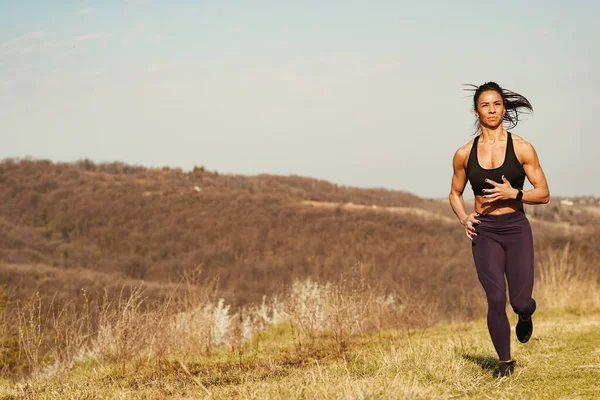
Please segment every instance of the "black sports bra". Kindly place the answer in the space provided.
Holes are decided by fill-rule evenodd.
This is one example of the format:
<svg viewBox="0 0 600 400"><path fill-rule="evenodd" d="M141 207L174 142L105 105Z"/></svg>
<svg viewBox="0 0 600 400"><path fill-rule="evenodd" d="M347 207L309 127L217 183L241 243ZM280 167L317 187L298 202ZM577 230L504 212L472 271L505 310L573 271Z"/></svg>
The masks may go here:
<svg viewBox="0 0 600 400"><path fill-rule="evenodd" d="M525 178L525 172L514 151L512 136L510 132L508 132L505 158L503 163L500 167L492 169L483 169L478 162L477 151L478 142L481 135L478 135L474 140L467 164L466 171L467 177L472 187L475 196L481 196L485 194L481 189L493 189L494 186L485 182L486 178L502 184L502 175L504 175L513 188L522 189Z"/></svg>

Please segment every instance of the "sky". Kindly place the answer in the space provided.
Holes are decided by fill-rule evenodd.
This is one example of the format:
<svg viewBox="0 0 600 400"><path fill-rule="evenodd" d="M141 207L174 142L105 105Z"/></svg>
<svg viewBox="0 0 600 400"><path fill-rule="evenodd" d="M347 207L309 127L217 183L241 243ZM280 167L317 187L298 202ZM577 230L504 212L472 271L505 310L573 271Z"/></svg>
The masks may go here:
<svg viewBox="0 0 600 400"><path fill-rule="evenodd" d="M473 137L472 98L463 85L493 81L530 99L535 113L524 116L513 132L534 144L553 196L600 196L600 132L596 118L600 113L600 2L594 0L554 1L354 1L350 0L254 1L60 1L0 0L0 159L29 157L64 162L87 158L97 162L117 161L151 167L171 166L189 170L198 165L220 173L298 175L322 179L341 185L402 190L425 197L438 198L449 195L454 151ZM473 197L469 184L464 197Z"/></svg>

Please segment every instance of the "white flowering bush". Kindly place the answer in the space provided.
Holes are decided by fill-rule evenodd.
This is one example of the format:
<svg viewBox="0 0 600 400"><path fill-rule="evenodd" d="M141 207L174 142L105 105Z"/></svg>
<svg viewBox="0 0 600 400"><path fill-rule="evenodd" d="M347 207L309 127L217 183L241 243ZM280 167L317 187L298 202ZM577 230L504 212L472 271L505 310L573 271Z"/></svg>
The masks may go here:
<svg viewBox="0 0 600 400"><path fill-rule="evenodd" d="M311 334L316 331L327 329L327 321L330 312L329 301L329 294L331 287L331 283L321 284L310 279L302 281L295 281L292 285L291 289L285 301L285 310L290 322L304 333Z"/></svg>
<svg viewBox="0 0 600 400"><path fill-rule="evenodd" d="M208 305L211 316L212 327L211 332L211 341L215 346L228 345L231 343L231 334L230 330L231 322L231 317L229 314L230 306L224 304L224 300L220 298L215 306Z"/></svg>

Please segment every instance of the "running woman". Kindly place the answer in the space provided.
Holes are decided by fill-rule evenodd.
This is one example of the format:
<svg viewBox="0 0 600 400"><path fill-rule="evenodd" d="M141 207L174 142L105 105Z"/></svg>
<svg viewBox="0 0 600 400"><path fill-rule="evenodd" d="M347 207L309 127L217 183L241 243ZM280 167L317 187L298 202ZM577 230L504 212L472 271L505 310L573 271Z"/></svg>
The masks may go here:
<svg viewBox="0 0 600 400"><path fill-rule="evenodd" d="M478 136L457 150L453 158L453 174L449 199L453 210L464 227L466 236L471 242L473 256L478 278L485 291L488 305L487 324L492 342L499 358L499 364L495 376L508 376L514 371L514 361L511 357L510 344L511 327L506 312L506 292L505 275L507 280L511 307L518 316L515 335L522 344L528 341L533 331L532 315L537 307L532 295L534 275L534 254L532 233L530 225L523 208L523 203L531 205L548 203L550 197L549 188L534 147L522 138L506 130L516 127L522 110L534 111L530 102L520 94L503 89L496 82L489 82L474 88L473 104ZM463 193L468 179L475 195L474 213L466 214ZM532 190L523 191L525 176L533 186Z"/></svg>

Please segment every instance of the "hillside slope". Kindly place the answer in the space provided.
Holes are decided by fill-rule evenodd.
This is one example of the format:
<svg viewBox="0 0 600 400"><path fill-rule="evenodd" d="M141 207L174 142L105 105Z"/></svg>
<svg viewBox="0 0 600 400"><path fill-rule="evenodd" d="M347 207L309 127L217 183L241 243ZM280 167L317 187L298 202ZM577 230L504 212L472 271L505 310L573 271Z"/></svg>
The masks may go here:
<svg viewBox="0 0 600 400"><path fill-rule="evenodd" d="M177 282L186 271L200 266L207 279L218 278L221 291L228 300L237 303L260 300L263 294L272 292L297 277L310 276L321 279L337 279L341 273L360 263L364 272L386 278L390 282L400 282L414 271L423 276L444 271L440 263L458 264L457 258L447 258L451 245L444 251L434 244L441 233L449 234L457 227L445 224L440 229L413 215L392 215L367 209L349 213L341 206L348 203L387 206L418 207L432 212L448 214L449 210L438 201L421 199L416 196L401 192L347 188L308 178L265 176L250 177L228 176L200 170L188 173L175 170L154 170L121 165L57 164L40 161L22 161L2 163L0 178L0 261L14 265L38 264L61 268L66 271L86 269L107 274L115 279L132 279L157 282ZM341 205L333 209L305 206L307 200ZM10 286L20 284L14 270L10 275L4 274L3 281ZM420 254L425 263L417 265L408 258L408 252Z"/></svg>
<svg viewBox="0 0 600 400"><path fill-rule="evenodd" d="M186 272L199 267L207 280L218 279L220 294L233 305L254 302L296 279L336 280L343 273L355 268L372 283L383 284L390 290L407 290L408 285L417 292L436 293L436 297L451 308L452 299L479 295L479 287L473 267L469 245L447 202L419 197L405 192L377 189L358 189L298 176L247 176L225 175L199 167L189 172L173 169L152 169L116 163L97 164L87 161L72 164L22 160L6 160L0 164L0 280L24 298L41 285L43 295L74 293L83 287L96 290L98 286L68 285L73 276L95 276L97 281L123 282L151 282L157 285L177 283ZM546 207L531 209L537 253L571 243L571 249L592 264L600 260L600 215L593 204L568 208L552 203ZM36 264L43 271L52 271L50 280L45 272L30 274Z"/></svg>

